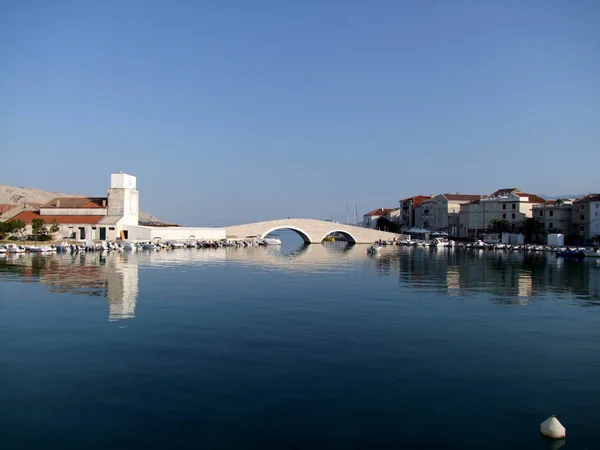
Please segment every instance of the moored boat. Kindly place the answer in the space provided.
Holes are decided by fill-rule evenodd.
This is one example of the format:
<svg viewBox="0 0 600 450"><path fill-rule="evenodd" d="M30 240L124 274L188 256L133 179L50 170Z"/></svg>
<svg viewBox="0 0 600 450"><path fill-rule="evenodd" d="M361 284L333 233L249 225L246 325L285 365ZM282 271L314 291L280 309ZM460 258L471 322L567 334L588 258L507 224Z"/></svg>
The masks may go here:
<svg viewBox="0 0 600 450"><path fill-rule="evenodd" d="M22 247L15 244L7 244L6 249L8 254L9 253L14 253L12 254L20 253L24 253L25 251L26 250Z"/></svg>
<svg viewBox="0 0 600 450"><path fill-rule="evenodd" d="M574 250L568 250L557 252L556 255L558 257L579 258L583 258L586 256L584 252L578 249Z"/></svg>

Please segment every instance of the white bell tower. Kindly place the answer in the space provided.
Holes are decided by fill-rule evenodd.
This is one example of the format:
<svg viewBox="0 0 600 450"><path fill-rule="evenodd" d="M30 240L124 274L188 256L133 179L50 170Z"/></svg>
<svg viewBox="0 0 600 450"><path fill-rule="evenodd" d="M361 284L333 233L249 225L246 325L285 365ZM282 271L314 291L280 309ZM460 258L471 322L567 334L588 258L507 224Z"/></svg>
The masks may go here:
<svg viewBox="0 0 600 450"><path fill-rule="evenodd" d="M122 217L120 223L124 225L138 226L139 222L139 193L136 189L136 177L122 172L111 174L111 186L108 192L108 210L107 215L113 217Z"/></svg>

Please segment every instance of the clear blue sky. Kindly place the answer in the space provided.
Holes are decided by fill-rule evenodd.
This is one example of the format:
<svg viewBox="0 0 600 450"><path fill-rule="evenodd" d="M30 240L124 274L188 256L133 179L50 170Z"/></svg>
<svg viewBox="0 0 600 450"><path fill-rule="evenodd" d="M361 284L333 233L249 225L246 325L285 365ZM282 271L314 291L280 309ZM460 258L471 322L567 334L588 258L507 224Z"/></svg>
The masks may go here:
<svg viewBox="0 0 600 450"><path fill-rule="evenodd" d="M259 0L221 1L7 1L0 3L0 183L92 195L105 195L111 172L122 170L137 176L142 208L158 216L187 225L222 225L288 216L345 219L346 202L357 202L359 214L378 207L395 207L399 199L412 195L447 192L488 193L506 186L542 194L600 192L600 2L596 0L446 1Z"/></svg>

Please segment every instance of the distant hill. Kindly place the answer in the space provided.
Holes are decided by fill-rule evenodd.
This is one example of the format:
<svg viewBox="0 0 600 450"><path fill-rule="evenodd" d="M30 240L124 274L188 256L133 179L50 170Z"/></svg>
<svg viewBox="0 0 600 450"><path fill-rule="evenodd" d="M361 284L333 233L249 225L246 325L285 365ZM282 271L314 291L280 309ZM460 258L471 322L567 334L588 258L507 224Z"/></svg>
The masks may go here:
<svg viewBox="0 0 600 450"><path fill-rule="evenodd" d="M44 204L57 197L82 197L84 196L58 192L48 191L33 188L17 187L5 185L0 185L0 204L5 204L16 205L25 202L36 204ZM163 225L167 223L141 210L139 212L139 219L140 225Z"/></svg>
<svg viewBox="0 0 600 450"><path fill-rule="evenodd" d="M564 194L560 195L540 195L544 198L549 200L562 199L575 199L583 197L588 194Z"/></svg>

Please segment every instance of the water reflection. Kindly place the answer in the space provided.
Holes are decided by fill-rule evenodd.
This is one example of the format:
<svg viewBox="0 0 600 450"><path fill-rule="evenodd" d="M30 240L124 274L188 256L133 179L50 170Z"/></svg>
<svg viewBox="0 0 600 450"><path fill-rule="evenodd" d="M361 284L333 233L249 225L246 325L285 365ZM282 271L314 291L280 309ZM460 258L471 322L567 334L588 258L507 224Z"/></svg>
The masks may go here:
<svg viewBox="0 0 600 450"><path fill-rule="evenodd" d="M477 250L429 249L418 248L384 249L371 259L371 263L381 275L397 274L401 283L417 290L442 290L448 295L469 295L473 293L483 293L492 295L492 301L504 304L519 304L526 303L530 297L549 293L558 293L575 296L580 300L589 300L585 305L598 305L600 298L600 263L598 259L575 260L556 258L553 254L539 253L514 253Z"/></svg>
<svg viewBox="0 0 600 450"><path fill-rule="evenodd" d="M398 278L401 288L416 292L437 292L453 297L483 294L494 303L515 305L527 303L532 297L560 292L562 298L575 298L582 306L597 306L600 302L600 260L571 261L544 254L506 253L493 251L410 248L386 248L376 255L367 257L365 245L349 246L342 243L328 243L323 245L300 245L289 248L284 247L231 248L129 253L86 253L74 255L10 255L0 258L0 281L17 279L27 283L36 282L49 287L51 292L102 296L108 300L108 321L134 319L139 291L139 271L145 267L178 266L194 266L207 268L215 264L234 264L260 267L268 270L317 274L364 271Z"/></svg>
<svg viewBox="0 0 600 450"><path fill-rule="evenodd" d="M106 297L109 309L108 321L134 318L138 289L138 260L133 255L114 253L109 255L105 253L83 253L74 255L13 255L0 259L0 277L5 279L16 276L23 282L38 282L43 285L48 286L51 292L60 293L67 293Z"/></svg>

